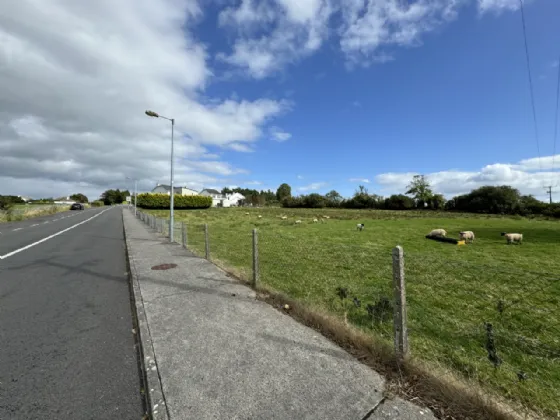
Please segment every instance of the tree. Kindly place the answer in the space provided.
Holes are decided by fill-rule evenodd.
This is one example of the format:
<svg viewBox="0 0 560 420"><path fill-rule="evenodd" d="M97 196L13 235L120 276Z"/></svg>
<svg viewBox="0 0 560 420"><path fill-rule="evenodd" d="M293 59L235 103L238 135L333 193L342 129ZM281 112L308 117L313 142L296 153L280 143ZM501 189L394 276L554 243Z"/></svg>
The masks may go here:
<svg viewBox="0 0 560 420"><path fill-rule="evenodd" d="M434 194L428 201L428 208L435 210L443 210L445 207L446 202L445 197L441 194Z"/></svg>
<svg viewBox="0 0 560 420"><path fill-rule="evenodd" d="M88 203L88 197L81 193L77 193L70 196L70 197L73 201L81 203Z"/></svg>
<svg viewBox="0 0 560 420"><path fill-rule="evenodd" d="M335 190L332 190L326 194L325 197L325 203L327 207L339 207L343 201L343 197Z"/></svg>
<svg viewBox="0 0 560 420"><path fill-rule="evenodd" d="M291 186L286 183L282 183L278 188L276 192L276 197L278 201L282 202L283 200L291 197Z"/></svg>
<svg viewBox="0 0 560 420"><path fill-rule="evenodd" d="M411 195L415 199L417 207L421 208L425 207L424 203L428 203L433 195L429 182L424 175L415 175L410 183L407 187L406 195Z"/></svg>
<svg viewBox="0 0 560 420"><path fill-rule="evenodd" d="M128 190L123 191L110 189L102 193L100 198L104 203L106 205L120 204L127 199L125 198L131 194Z"/></svg>
<svg viewBox="0 0 560 420"><path fill-rule="evenodd" d="M391 210L408 210L413 209L415 204L413 199L405 195L400 194L398 195L393 195L387 198L384 204L386 209Z"/></svg>

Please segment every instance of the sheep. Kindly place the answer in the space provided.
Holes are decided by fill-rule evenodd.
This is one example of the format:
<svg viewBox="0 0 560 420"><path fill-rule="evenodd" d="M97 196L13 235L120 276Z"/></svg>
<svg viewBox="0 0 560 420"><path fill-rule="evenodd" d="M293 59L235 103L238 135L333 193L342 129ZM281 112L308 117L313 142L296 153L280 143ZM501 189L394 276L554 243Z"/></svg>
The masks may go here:
<svg viewBox="0 0 560 420"><path fill-rule="evenodd" d="M460 241L461 240L462 240L474 242L475 238L474 232L470 231L461 231L463 232L459 232Z"/></svg>
<svg viewBox="0 0 560 420"><path fill-rule="evenodd" d="M511 244L515 242L521 244L523 239L523 234L517 233L509 233L503 232L502 231L501 236L505 236L507 244Z"/></svg>
<svg viewBox="0 0 560 420"><path fill-rule="evenodd" d="M364 229L365 225L363 223L359 223L355 226L357 226L357 230L362 231Z"/></svg>
<svg viewBox="0 0 560 420"><path fill-rule="evenodd" d="M325 219L329 219L330 217L326 215L321 216Z"/></svg>
<svg viewBox="0 0 560 420"><path fill-rule="evenodd" d="M287 216L281 216L282 221L283 220L287 220Z"/></svg>
<svg viewBox="0 0 560 420"><path fill-rule="evenodd" d="M295 224L301 224L302 222L302 221L298 219L298 220L295 221Z"/></svg>
<svg viewBox="0 0 560 420"><path fill-rule="evenodd" d="M250 213L249 212L245 212L245 215L249 215Z"/></svg>
<svg viewBox="0 0 560 420"><path fill-rule="evenodd" d="M261 217L262 219L262 215L261 215L256 216L260 219Z"/></svg>
<svg viewBox="0 0 560 420"><path fill-rule="evenodd" d="M442 237L446 237L447 232L443 229L435 229L431 231L428 236L433 237L441 236Z"/></svg>
<svg viewBox="0 0 560 420"><path fill-rule="evenodd" d="M318 223L318 219L316 218L314 218L313 221L313 223Z"/></svg>

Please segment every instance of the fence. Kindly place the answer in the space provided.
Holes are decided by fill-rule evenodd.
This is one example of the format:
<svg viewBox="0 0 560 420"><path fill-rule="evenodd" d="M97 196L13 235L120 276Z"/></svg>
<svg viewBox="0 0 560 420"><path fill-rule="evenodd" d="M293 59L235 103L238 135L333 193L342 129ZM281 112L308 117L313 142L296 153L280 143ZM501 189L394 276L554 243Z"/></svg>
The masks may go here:
<svg viewBox="0 0 560 420"><path fill-rule="evenodd" d="M262 225L258 231L232 221L221 225L174 223L174 240L198 256L208 259L256 287L262 285L281 292L309 306L333 313L358 328L394 345L395 360L416 359L435 367L434 372L451 372L477 384L494 397L505 399L508 404L519 405L548 417L560 416L560 321L557 311L560 298L560 280L547 273L522 269L526 262L521 259L514 269L497 255L475 254L475 261L465 262L461 257L459 246L443 245L442 256L427 255L417 250L406 251L399 247L390 250L373 242L359 243L332 235L319 239L302 236L296 229L279 233ZM169 232L169 221L138 211L139 218L165 237Z"/></svg>

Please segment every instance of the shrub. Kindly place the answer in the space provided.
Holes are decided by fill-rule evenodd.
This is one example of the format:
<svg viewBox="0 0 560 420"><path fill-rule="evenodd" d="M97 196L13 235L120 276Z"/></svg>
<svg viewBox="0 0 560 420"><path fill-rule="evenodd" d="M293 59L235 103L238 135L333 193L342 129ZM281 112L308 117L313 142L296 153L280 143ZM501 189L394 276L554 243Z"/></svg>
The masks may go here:
<svg viewBox="0 0 560 420"><path fill-rule="evenodd" d="M174 209L205 209L211 207L212 203L212 198L207 196L198 196L200 195L188 196L174 195ZM166 194L158 194L144 193L137 196L137 206L141 208L150 209L166 209L170 207L170 196Z"/></svg>
<svg viewBox="0 0 560 420"><path fill-rule="evenodd" d="M90 203L91 207L99 207L104 206L104 202L100 200L95 200L97 201L94 201Z"/></svg>

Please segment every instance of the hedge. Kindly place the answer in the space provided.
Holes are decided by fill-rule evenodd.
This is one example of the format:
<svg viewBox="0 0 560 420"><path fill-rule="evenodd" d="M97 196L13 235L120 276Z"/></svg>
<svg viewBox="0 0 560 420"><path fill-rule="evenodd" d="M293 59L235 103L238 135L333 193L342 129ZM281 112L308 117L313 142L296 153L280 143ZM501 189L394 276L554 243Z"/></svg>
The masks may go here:
<svg viewBox="0 0 560 420"><path fill-rule="evenodd" d="M99 207L104 206L104 202L99 200L95 200L97 201L92 201L90 204L91 207Z"/></svg>
<svg viewBox="0 0 560 420"><path fill-rule="evenodd" d="M174 197L174 209L205 209L211 207L212 203L212 198L208 196L200 196L196 195L192 196L184 196L175 194ZM170 196L166 194L161 194L143 193L137 195L137 206L141 208L150 209L168 209L170 206Z"/></svg>

